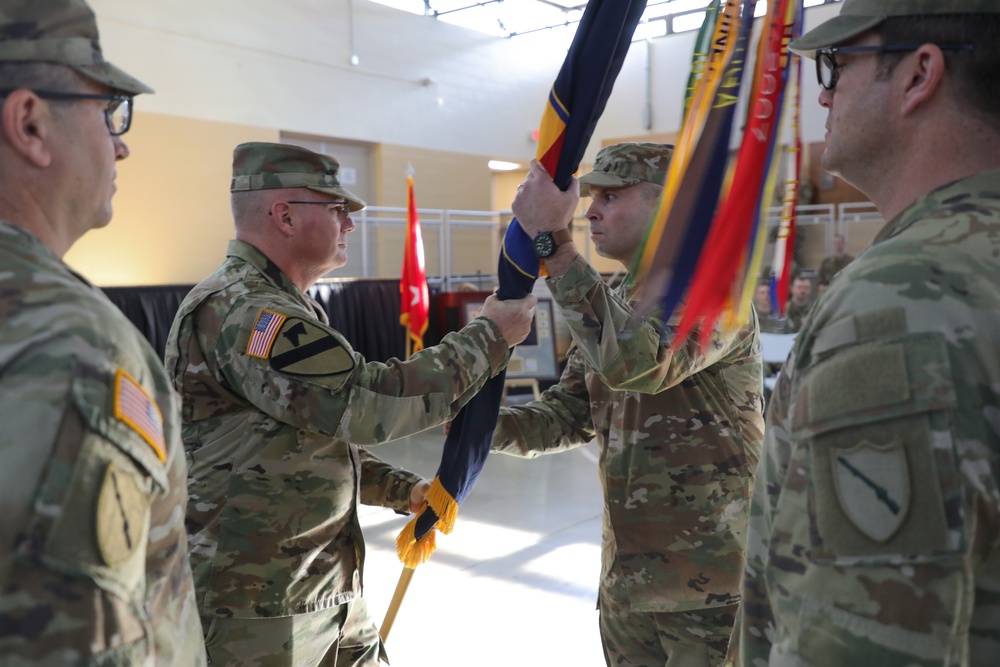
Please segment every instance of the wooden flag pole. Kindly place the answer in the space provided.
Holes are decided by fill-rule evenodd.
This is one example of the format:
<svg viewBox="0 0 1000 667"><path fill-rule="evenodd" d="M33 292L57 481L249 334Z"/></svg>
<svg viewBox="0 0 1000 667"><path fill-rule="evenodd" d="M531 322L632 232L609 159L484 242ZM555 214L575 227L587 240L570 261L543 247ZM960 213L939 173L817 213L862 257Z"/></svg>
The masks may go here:
<svg viewBox="0 0 1000 667"><path fill-rule="evenodd" d="M404 567L396 586L392 599L380 627L380 636L383 643L387 643L387 638L397 615L402 602L413 576L415 569L413 568Z"/></svg>

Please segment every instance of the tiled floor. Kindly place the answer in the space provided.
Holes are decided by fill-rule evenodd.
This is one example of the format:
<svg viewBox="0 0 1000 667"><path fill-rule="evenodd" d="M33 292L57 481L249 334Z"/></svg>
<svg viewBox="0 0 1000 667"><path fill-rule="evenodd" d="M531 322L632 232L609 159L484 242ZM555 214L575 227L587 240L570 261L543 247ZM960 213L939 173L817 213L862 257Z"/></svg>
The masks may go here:
<svg viewBox="0 0 1000 667"><path fill-rule="evenodd" d="M599 571L602 498L597 472L597 447L592 444L572 451L531 460L492 454L471 496L461 505L455 530L450 536L437 535L438 550L428 563L418 567L386 643L393 667L497 667L516 666L604 667L597 629L596 588ZM375 620L382 621L402 569L395 553L395 538L406 520L385 509L364 507L362 517L368 550L365 572L366 595ZM444 436L437 429L373 449L380 457L429 477L437 468Z"/></svg>

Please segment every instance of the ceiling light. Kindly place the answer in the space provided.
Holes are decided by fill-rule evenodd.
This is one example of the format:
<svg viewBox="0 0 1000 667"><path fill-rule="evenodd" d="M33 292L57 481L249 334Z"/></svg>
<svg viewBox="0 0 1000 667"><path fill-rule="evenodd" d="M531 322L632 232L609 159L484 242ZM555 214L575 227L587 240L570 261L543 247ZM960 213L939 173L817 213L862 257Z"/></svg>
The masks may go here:
<svg viewBox="0 0 1000 667"><path fill-rule="evenodd" d="M497 160L491 160L488 162L488 166L491 170L498 171L510 171L522 168L519 163Z"/></svg>

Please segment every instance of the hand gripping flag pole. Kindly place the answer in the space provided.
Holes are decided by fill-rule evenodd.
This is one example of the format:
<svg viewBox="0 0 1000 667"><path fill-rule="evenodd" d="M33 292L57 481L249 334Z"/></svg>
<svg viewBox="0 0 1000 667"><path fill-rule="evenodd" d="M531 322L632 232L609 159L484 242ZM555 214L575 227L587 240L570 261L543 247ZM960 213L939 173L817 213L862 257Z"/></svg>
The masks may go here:
<svg viewBox="0 0 1000 667"><path fill-rule="evenodd" d="M646 0L589 0L565 60L553 85L543 114L536 157L562 190L568 188L583 156L623 63L636 26L646 6ZM407 572L428 559L435 549L434 529L446 534L452 530L459 505L470 492L485 463L498 417L505 377L502 371L489 380L481 391L461 410L452 423L445 443L440 466L427 497L427 505L404 529L397 539L397 550L405 568L400 583L409 578ZM498 265L498 297L502 299L523 298L529 294L541 268L528 237L515 218L507 228ZM394 595L394 605L386 615L395 617L398 606Z"/></svg>

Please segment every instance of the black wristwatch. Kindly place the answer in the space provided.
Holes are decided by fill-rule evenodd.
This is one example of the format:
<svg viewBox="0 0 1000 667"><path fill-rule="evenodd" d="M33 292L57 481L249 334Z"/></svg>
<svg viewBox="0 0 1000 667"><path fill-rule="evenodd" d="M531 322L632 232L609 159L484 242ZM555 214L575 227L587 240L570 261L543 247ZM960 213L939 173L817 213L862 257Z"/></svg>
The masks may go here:
<svg viewBox="0 0 1000 667"><path fill-rule="evenodd" d="M533 247L535 252L538 257L544 259L550 257L555 253L558 246L572 240L572 234L568 228L564 228L553 232L544 231L535 236L533 240Z"/></svg>

